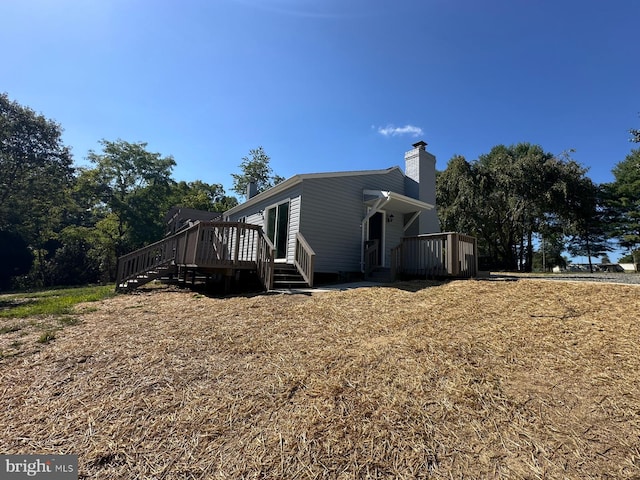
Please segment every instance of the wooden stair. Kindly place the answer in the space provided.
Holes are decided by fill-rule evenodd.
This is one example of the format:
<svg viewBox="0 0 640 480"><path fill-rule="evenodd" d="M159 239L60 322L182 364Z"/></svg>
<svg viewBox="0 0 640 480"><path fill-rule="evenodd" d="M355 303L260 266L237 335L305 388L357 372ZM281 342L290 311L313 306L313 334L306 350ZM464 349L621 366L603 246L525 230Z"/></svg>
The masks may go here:
<svg viewBox="0 0 640 480"><path fill-rule="evenodd" d="M295 266L291 264L280 264L276 263L274 266L273 285L273 289L309 288L309 286Z"/></svg>
<svg viewBox="0 0 640 480"><path fill-rule="evenodd" d="M145 272L137 275L133 278L128 279L117 285L117 290L126 292L133 290L154 280L160 280L167 283L175 280L174 276L177 272L177 269L175 265L162 265Z"/></svg>

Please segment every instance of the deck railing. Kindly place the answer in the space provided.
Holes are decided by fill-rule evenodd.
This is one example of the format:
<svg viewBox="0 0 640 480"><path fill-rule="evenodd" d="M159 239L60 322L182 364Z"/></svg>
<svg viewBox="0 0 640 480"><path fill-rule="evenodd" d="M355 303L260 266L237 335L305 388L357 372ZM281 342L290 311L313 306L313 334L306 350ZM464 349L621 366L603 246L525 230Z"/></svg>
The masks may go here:
<svg viewBox="0 0 640 480"><path fill-rule="evenodd" d="M273 269L274 247L259 226L245 223L227 222L199 222L191 227L153 244L119 258L116 285L120 285L127 281L147 272L158 266L172 264L189 268L251 268L255 266L265 288L270 289L273 283Z"/></svg>
<svg viewBox="0 0 640 480"><path fill-rule="evenodd" d="M187 232L184 257L179 256L175 259L177 264L196 265L200 267L249 266L257 261L258 240L262 235L262 229L258 226L250 224L233 222L199 222Z"/></svg>
<svg viewBox="0 0 640 480"><path fill-rule="evenodd" d="M314 268L315 260L315 253L302 234L299 231L296 235L296 240L294 264L304 279L310 287L313 287Z"/></svg>
<svg viewBox="0 0 640 480"><path fill-rule="evenodd" d="M449 233L452 243L458 247L451 250L451 259L449 260L455 275L468 278L477 276L478 270L477 239L474 237L458 233Z"/></svg>
<svg viewBox="0 0 640 480"><path fill-rule="evenodd" d="M391 250L391 275L394 280L401 274L412 276L439 277L450 276L470 278L477 275L477 243L476 238L463 234L449 232L438 234L429 234L403 238L401 244Z"/></svg>
<svg viewBox="0 0 640 480"><path fill-rule="evenodd" d="M125 255L118 258L118 262L116 276L116 286L143 273L148 272L156 268L170 264L174 260L175 256L176 246L178 241L177 234L162 240Z"/></svg>

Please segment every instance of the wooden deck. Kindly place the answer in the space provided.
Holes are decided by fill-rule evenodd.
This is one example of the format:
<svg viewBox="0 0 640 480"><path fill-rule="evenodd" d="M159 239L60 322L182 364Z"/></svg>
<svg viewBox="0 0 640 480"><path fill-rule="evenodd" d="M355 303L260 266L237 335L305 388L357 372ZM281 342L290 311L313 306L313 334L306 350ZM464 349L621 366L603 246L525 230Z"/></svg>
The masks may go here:
<svg viewBox="0 0 640 480"><path fill-rule="evenodd" d="M421 235L403 238L401 244L391 250L391 277L393 281L401 276L436 278L444 277L467 278L476 277L478 273L477 239L473 237L455 232Z"/></svg>
<svg viewBox="0 0 640 480"><path fill-rule="evenodd" d="M184 283L200 278L223 277L226 285L244 271L255 272L263 288L271 291L274 287L274 277L282 280L282 286L293 285L313 287L315 254L301 232L296 235L294 263L284 270L282 264L274 264L275 247L259 226L245 223L229 222L198 222L193 226L119 258L116 281L116 291L125 291L134 289L155 279L169 280ZM402 277L445 277L468 278L477 276L477 243L474 237L452 232L403 238L401 244L391 250L390 281ZM377 263L379 244L374 242L365 249L365 275L370 274L373 266ZM291 276L299 275L299 280Z"/></svg>
<svg viewBox="0 0 640 480"><path fill-rule="evenodd" d="M198 222L193 226L119 258L116 281L116 290L123 291L130 290L157 278L171 278L184 283L199 276L221 275L228 279L234 278L240 271L255 271L264 289L269 291L274 285L274 263L275 247L259 226L237 222ZM295 267L308 286L313 286L313 272L315 255L302 235L298 233L296 245Z"/></svg>
<svg viewBox="0 0 640 480"><path fill-rule="evenodd" d="M198 222L193 226L136 251L130 253L119 258L116 282L116 290L129 290L154 279L159 274L168 273L184 281L197 274L220 274L232 278L239 270L256 270L265 289L271 288L273 280L274 246L258 226L243 223L229 222Z"/></svg>

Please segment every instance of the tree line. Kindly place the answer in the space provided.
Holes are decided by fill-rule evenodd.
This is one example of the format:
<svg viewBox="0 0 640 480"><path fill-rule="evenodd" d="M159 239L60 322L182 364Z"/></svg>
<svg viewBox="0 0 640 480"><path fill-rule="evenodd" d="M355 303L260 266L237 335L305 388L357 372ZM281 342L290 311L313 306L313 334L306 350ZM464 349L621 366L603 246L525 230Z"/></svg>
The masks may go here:
<svg viewBox="0 0 640 480"><path fill-rule="evenodd" d="M88 151L89 167L74 167L70 148L62 143L62 127L57 123L12 100L5 94L0 94L0 290L35 287L110 282L115 278L117 257L162 238L165 231L164 218L172 205L222 213L238 203L237 197L226 194L222 184L199 181L187 182L174 180L171 175L176 163L175 158L148 151L146 142L131 143L121 140L100 140L100 151ZM242 197L249 179L256 180L261 191L283 179L272 173L267 154L259 146L242 159L240 174L233 174L233 191Z"/></svg>
<svg viewBox="0 0 640 480"><path fill-rule="evenodd" d="M200 181L186 182L172 179L175 158L148 151L146 143L102 140L98 151L89 151L86 157L90 166L75 167L70 149L62 141L62 126L0 93L0 290L113 281L119 256L162 238L165 230L164 217L171 207L177 206L222 213L238 203L237 197L228 195L221 184ZM613 169L614 182L596 186L587 175L587 170L567 154L552 155L537 145L522 143L511 146L498 145L472 162L455 155L437 176L437 204L442 230L463 232L478 237L482 265L488 268L530 271L535 268L549 268L565 263L562 252L593 257L612 251L612 240L637 255L640 247L640 150L634 150ZM232 174L234 193L244 197L248 181L255 181L260 192L285 179L275 174L269 165L270 159L261 146L242 158L239 174ZM640 142L640 131L631 129L632 141Z"/></svg>
<svg viewBox="0 0 640 480"><path fill-rule="evenodd" d="M625 260L638 264L640 241L640 149L634 149L613 168L614 182L597 185L586 175L588 170L572 159L569 151L557 156L546 152L538 145L520 143L512 146L498 145L471 162L460 156L454 156L437 176L437 198L438 212L443 230L465 232L478 238L481 268L529 271L536 269L549 270L555 266L566 266L567 259L561 254L566 250L571 256L586 256L592 269L592 258L607 255L616 244L632 253ZM630 130L632 142L640 142L638 130Z"/></svg>

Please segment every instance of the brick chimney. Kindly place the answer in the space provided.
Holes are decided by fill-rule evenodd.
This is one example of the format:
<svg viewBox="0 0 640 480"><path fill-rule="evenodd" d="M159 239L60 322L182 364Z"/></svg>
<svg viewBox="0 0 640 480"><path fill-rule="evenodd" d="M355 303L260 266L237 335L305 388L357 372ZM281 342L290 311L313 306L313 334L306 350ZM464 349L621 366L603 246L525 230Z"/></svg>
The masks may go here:
<svg viewBox="0 0 640 480"><path fill-rule="evenodd" d="M426 150L427 143L422 141L413 144L413 149L405 153L405 194L410 197L415 198L435 206L436 204L436 157ZM418 234L433 233L438 233L440 230L436 208L429 211L422 212L418 218Z"/></svg>

